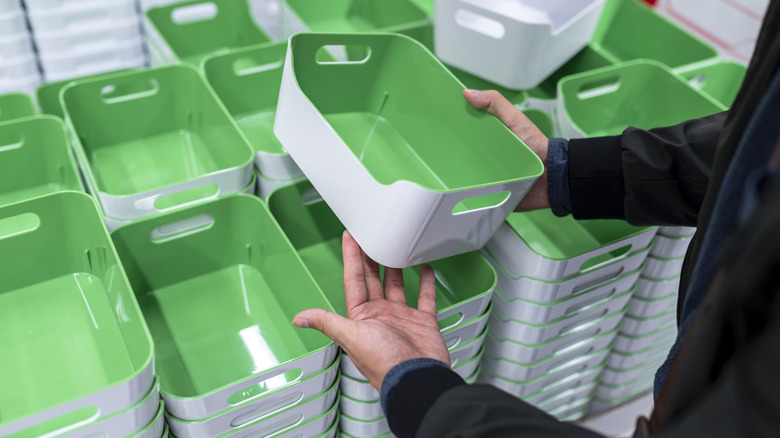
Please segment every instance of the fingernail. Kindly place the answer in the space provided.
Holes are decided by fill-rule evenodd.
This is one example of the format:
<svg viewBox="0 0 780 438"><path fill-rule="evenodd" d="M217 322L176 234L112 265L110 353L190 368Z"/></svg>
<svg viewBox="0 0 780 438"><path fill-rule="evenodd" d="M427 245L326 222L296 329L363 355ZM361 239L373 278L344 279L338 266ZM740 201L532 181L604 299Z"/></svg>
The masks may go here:
<svg viewBox="0 0 780 438"><path fill-rule="evenodd" d="M478 90L472 89L466 89L465 92L469 94L478 94L479 92Z"/></svg>
<svg viewBox="0 0 780 438"><path fill-rule="evenodd" d="M300 318L296 318L293 320L293 324L297 327L302 328L309 328L308 320Z"/></svg>

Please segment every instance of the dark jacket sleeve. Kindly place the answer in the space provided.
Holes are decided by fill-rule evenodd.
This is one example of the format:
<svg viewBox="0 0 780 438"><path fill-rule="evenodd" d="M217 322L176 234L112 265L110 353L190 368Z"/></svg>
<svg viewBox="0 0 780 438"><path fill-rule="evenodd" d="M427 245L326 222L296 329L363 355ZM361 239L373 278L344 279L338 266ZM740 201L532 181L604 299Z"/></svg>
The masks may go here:
<svg viewBox="0 0 780 438"><path fill-rule="evenodd" d="M710 172L727 111L710 116L687 121L675 126L644 130L629 128L619 136L584 139L573 139L569 141L568 174L572 213L577 219L624 219L635 225L661 225L694 226L709 182Z"/></svg>

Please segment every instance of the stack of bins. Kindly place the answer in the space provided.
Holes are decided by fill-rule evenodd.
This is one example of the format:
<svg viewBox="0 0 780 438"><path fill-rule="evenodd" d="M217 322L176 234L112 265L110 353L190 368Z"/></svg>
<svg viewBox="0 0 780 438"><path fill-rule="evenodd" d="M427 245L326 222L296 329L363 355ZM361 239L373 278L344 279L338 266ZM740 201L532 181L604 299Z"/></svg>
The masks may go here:
<svg viewBox="0 0 780 438"><path fill-rule="evenodd" d="M20 118L36 115L37 111L30 95L25 93L9 93L0 95L0 122L4 122Z"/></svg>
<svg viewBox="0 0 780 438"><path fill-rule="evenodd" d="M20 0L0 0L0 94L16 91L31 94L40 82L40 76L31 38L22 8Z"/></svg>
<svg viewBox="0 0 780 438"><path fill-rule="evenodd" d="M439 324L448 347L453 369L470 383L476 380L490 310L489 304L496 281L495 271L478 252L470 252L431 263L437 278L437 303ZM343 268L341 250L341 240L344 227L307 180L272 192L268 200L270 210L292 242L298 253L337 312L346 315L342 277ZM379 394L368 382L346 355L342 355L341 364L342 373L341 426L342 436L365 437L381 436L390 432L379 402ZM419 290L419 267L410 267L403 270L408 305L415 307Z"/></svg>
<svg viewBox="0 0 780 438"><path fill-rule="evenodd" d="M22 437L67 435L77 437L111 436L162 437L164 426L159 391L154 375L152 339L105 227L93 200L86 193L63 191L0 206L0 328L4 357L0 364L0 409L3 413L0 423L0 435Z"/></svg>
<svg viewBox="0 0 780 438"><path fill-rule="evenodd" d="M134 0L25 0L28 18L32 27L34 39L44 76L47 81L54 81L133 67L143 67L146 63L140 26L140 19Z"/></svg>
<svg viewBox="0 0 780 438"><path fill-rule="evenodd" d="M272 132L287 47L287 42L271 43L233 50L223 54L216 54L205 58L202 64L202 70L206 79L225 106L255 151L255 162L257 185L257 195L264 199L276 188L292 184L306 178Z"/></svg>
<svg viewBox="0 0 780 438"><path fill-rule="evenodd" d="M577 221L569 217L557 218L548 209L525 213L512 213L483 250L498 271L498 286L493 298L493 313L490 320L480 381L494 385L562 419L569 420L577 419L587 412L602 371L646 258L655 232L655 228L638 228L621 221Z"/></svg>
<svg viewBox="0 0 780 438"><path fill-rule="evenodd" d="M252 191L254 187L252 168L253 153L240 131L196 69L185 64L146 70L132 70L70 83L60 92L66 118L74 137L74 149L88 190L97 199L110 229L150 216L159 215L181 207L242 191Z"/></svg>
<svg viewBox="0 0 780 438"><path fill-rule="evenodd" d="M154 7L144 11L144 25L151 64L155 66L178 63L186 63L199 66L203 58L210 54L227 49L254 45L271 41L270 37L258 27L252 17L247 0L221 0L217 2L209 0L193 0Z"/></svg>
<svg viewBox="0 0 780 438"><path fill-rule="evenodd" d="M156 370L166 410L165 417L173 435L179 437L318 436L333 430L337 414L339 363L338 348L331 340L315 330L297 329L291 322L294 315L308 307L332 308L262 201L254 196L236 194L155 217L147 218L114 230L112 237L155 342Z"/></svg>
<svg viewBox="0 0 780 438"><path fill-rule="evenodd" d="M607 366L602 376L593 405L593 413L603 412L645 392L652 388L655 373L665 359L677 335L677 312L678 290L683 259L694 230L686 227L660 227L644 269L637 284L636 292L632 298Z"/></svg>

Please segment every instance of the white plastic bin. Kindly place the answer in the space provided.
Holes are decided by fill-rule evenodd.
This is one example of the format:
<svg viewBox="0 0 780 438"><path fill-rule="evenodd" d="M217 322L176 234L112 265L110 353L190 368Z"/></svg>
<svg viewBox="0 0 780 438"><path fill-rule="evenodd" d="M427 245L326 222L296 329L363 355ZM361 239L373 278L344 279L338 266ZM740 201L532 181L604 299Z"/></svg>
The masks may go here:
<svg viewBox="0 0 780 438"><path fill-rule="evenodd" d="M673 237L661 235L656 235L653 246L649 255L662 258L677 258L685 255L689 244L692 238L688 236L678 237Z"/></svg>
<svg viewBox="0 0 780 438"><path fill-rule="evenodd" d="M648 299L635 296L630 300L627 315L637 318L648 318L666 313L673 310L676 311L677 305L678 295L677 291L658 298Z"/></svg>
<svg viewBox="0 0 780 438"><path fill-rule="evenodd" d="M34 33L40 32L44 33L70 31L75 31L79 29L102 27L124 22L129 18L138 16L134 0L123 0L107 2L77 2L63 1L63 7L42 9L28 9L27 14Z"/></svg>
<svg viewBox="0 0 780 438"><path fill-rule="evenodd" d="M48 81L56 81L124 69L144 66L146 61L142 41L138 39L116 44L111 48L104 48L94 51L80 52L76 54L65 52L50 54L41 53L39 58L44 75Z"/></svg>
<svg viewBox="0 0 780 438"><path fill-rule="evenodd" d="M97 28L81 28L68 31L36 32L35 39L39 53L56 57L74 56L80 54L110 51L119 47L125 47L134 43L142 45L141 31L137 18L131 17L130 19Z"/></svg>
<svg viewBox="0 0 780 438"><path fill-rule="evenodd" d="M621 333L632 336L640 336L648 334L662 327L665 327L671 325L672 321L676 321L676 307L663 313L647 318L636 318L630 315L625 315L621 328Z"/></svg>
<svg viewBox="0 0 780 438"><path fill-rule="evenodd" d="M660 280L671 279L680 275L684 260L684 256L669 259L665 258L660 258L653 256L648 256L642 276L654 280Z"/></svg>

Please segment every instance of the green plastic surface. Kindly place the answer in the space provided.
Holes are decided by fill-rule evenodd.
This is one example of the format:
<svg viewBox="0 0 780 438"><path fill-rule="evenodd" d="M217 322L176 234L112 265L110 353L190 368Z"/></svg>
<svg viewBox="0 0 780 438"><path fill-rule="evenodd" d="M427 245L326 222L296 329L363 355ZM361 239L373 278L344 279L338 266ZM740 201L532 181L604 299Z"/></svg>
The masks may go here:
<svg viewBox="0 0 780 438"><path fill-rule="evenodd" d="M36 115L37 111L31 98L27 93L10 93L6 94L0 95L0 122Z"/></svg>
<svg viewBox="0 0 780 438"><path fill-rule="evenodd" d="M506 220L508 224L531 250L545 258L555 260L565 260L587 253L647 231L649 227L637 227L620 220L576 220L571 216L557 217L548 208L529 212L513 213ZM633 252L642 248L633 248Z"/></svg>
<svg viewBox="0 0 780 438"><path fill-rule="evenodd" d="M61 91L69 84L77 81L94 79L108 77L136 69L122 69L124 70L115 71L108 73L103 73L94 75L90 75L78 78L45 83L39 86L36 90L36 96L42 113L47 114L54 115L64 119L65 115L61 99Z"/></svg>
<svg viewBox="0 0 780 438"><path fill-rule="evenodd" d="M132 71L99 79L80 81L67 86L62 92L62 99L70 124L80 141L80 160L90 164L83 171L96 182L97 190L114 195L129 195L148 191L228 169L249 165L254 158L253 151L223 106L195 68L185 65L176 65L140 71Z"/></svg>
<svg viewBox="0 0 780 438"><path fill-rule="evenodd" d="M690 119L711 115L726 109L709 96L694 89L680 77L658 62L647 60L637 60L576 75L568 76L559 82L558 89L564 96L564 108L559 107L558 111L565 110L573 122L586 137L593 137L619 134L629 126L645 129L674 125Z"/></svg>
<svg viewBox="0 0 780 438"><path fill-rule="evenodd" d="M248 46L272 41L270 37L257 26L252 17L247 0L225 0L213 1L195 0L171 4L152 8L146 11L146 16L176 56L182 62L198 66L203 57L220 50Z"/></svg>
<svg viewBox="0 0 780 438"><path fill-rule="evenodd" d="M528 91L529 97L545 100L554 100L557 95L557 84L563 78L570 75L580 73L599 68L614 65L614 62L609 59L591 46L587 46L577 54L555 72L546 79L538 86Z"/></svg>
<svg viewBox="0 0 780 438"><path fill-rule="evenodd" d="M126 384L151 364L153 349L151 338L101 217L92 198L80 192L62 192L0 207L0 345L5 359L0 362L0 425L121 384ZM37 436L66 424L62 418L35 427L15 436ZM94 407L74 412L65 418L74 422L86 420L96 413Z"/></svg>
<svg viewBox="0 0 780 438"><path fill-rule="evenodd" d="M180 398L198 397L329 347L333 343L318 331L295 328L291 323L294 314L311 307L331 308L327 301L262 201L256 197L238 194L137 222L114 230L112 236L155 341L157 373L163 393ZM300 376L287 373L264 383L261 392L273 390Z"/></svg>
<svg viewBox="0 0 780 438"><path fill-rule="evenodd" d="M256 152L261 151L273 154L286 154L285 150L273 133L273 127L287 46L287 42L279 42L232 50L227 53L209 56L202 62L202 69L206 78ZM320 51L321 61L334 61L331 55L325 51Z"/></svg>
<svg viewBox="0 0 780 438"><path fill-rule="evenodd" d="M547 112L536 108L527 108L522 111L531 122L539 128L546 137L550 138L554 136L553 120Z"/></svg>
<svg viewBox="0 0 780 438"><path fill-rule="evenodd" d="M297 34L291 38L294 70L300 89L332 127L377 182L387 184L402 180L412 182L432 191L447 192L531 179L541 175L543 167L537 156L495 117L486 112L472 108L462 96L463 86L424 46L411 38L397 34ZM371 51L365 61L342 63L318 63L314 55L325 44L368 47Z"/></svg>
<svg viewBox="0 0 780 438"><path fill-rule="evenodd" d="M419 7L416 3L409 0L330 0L326 2L319 0L286 0L286 6L296 13L309 30L315 32L368 32L393 29L428 19L428 14Z"/></svg>
<svg viewBox="0 0 780 438"><path fill-rule="evenodd" d="M318 196L310 182L305 181L292 185L273 191L268 199L269 208L334 308L340 315L346 315L343 284L343 267L341 246L342 234L345 228L325 202ZM436 273L437 307L440 312L488 293L496 286L496 274L491 265L478 252L471 252L429 263ZM419 291L419 266L403 269L408 304L416 308Z"/></svg>
<svg viewBox="0 0 780 438"><path fill-rule="evenodd" d="M34 116L0 123L0 205L6 204L64 190L82 190L76 165L71 155L69 144L62 121L52 116Z"/></svg>
<svg viewBox="0 0 780 438"><path fill-rule="evenodd" d="M743 82L747 69L744 65L731 61L721 61L709 65L686 71L681 75L690 81L688 82L693 86L701 90L715 99L727 108L731 107Z"/></svg>

